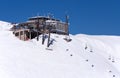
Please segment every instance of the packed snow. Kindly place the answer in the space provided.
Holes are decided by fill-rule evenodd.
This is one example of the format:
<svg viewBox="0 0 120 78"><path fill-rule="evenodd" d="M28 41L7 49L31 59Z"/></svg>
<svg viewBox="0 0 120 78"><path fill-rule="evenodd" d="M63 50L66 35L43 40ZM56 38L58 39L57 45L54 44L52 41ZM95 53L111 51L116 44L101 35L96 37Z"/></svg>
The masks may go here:
<svg viewBox="0 0 120 78"><path fill-rule="evenodd" d="M120 37L118 36L94 36L82 34L74 35L69 35L72 40L71 42L67 42L64 40L65 36L56 34L51 34L51 40L52 42L49 48L47 48L47 36L45 42L44 46L40 43L42 43L42 36L40 36L40 40L38 41L37 42L36 38L31 40L26 41L22 41L13 35L12 31L9 31L12 26L12 24L6 22L0 21L0 78L120 78Z"/></svg>

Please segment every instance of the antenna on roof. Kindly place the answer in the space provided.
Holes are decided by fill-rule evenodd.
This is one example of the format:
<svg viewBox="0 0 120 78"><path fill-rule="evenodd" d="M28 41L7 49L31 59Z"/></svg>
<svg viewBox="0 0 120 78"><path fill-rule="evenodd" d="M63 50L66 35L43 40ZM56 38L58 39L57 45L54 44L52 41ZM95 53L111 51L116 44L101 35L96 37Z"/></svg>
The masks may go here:
<svg viewBox="0 0 120 78"><path fill-rule="evenodd" d="M48 14L48 18L50 18L50 20L53 16L53 14L49 13Z"/></svg>

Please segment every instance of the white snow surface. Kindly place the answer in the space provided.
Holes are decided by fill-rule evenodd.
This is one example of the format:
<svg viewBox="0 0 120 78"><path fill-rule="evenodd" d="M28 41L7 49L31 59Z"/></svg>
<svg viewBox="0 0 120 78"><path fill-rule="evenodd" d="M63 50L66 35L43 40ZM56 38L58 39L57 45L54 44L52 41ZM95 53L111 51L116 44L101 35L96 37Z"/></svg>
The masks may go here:
<svg viewBox="0 0 120 78"><path fill-rule="evenodd" d="M72 40L71 42L67 42L62 38L65 38L65 35L51 34L51 40L53 40L52 46L51 44L49 48L53 50L48 50L46 49L47 45L47 37L44 45L40 44L42 43L42 36L40 36L40 40L38 41L35 39L26 41L22 41L20 40L11 33L13 32L8 29L13 26L11 24L6 22L0 21L0 78L120 78L120 37L118 36L96 36L80 34L76 35L69 35Z"/></svg>

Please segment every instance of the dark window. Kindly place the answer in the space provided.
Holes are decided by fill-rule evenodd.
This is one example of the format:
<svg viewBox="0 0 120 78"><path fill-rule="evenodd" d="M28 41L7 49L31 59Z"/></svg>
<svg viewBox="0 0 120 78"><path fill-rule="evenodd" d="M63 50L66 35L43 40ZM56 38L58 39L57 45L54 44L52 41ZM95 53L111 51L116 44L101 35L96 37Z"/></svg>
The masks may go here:
<svg viewBox="0 0 120 78"><path fill-rule="evenodd" d="M20 31L20 35L23 35L23 31Z"/></svg>
<svg viewBox="0 0 120 78"><path fill-rule="evenodd" d="M19 36L19 32L18 32L14 34L16 35L14 36Z"/></svg>

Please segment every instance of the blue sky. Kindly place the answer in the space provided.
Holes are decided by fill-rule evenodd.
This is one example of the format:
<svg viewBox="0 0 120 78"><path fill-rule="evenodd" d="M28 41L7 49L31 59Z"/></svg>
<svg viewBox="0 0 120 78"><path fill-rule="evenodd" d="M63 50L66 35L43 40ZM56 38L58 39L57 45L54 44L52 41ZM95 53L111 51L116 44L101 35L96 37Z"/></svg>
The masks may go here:
<svg viewBox="0 0 120 78"><path fill-rule="evenodd" d="M77 34L81 33L83 34L100 35L120 35L120 1L118 0L0 0L0 20L11 22L22 22L26 21L29 17L34 16L36 16L39 12L39 15L46 15L49 13L53 14L55 18L58 18L64 21L65 21L65 13L69 14L70 18L69 20L70 22L70 33L73 34Z"/></svg>

